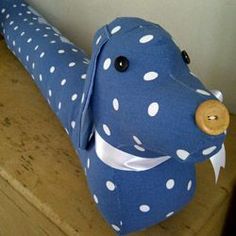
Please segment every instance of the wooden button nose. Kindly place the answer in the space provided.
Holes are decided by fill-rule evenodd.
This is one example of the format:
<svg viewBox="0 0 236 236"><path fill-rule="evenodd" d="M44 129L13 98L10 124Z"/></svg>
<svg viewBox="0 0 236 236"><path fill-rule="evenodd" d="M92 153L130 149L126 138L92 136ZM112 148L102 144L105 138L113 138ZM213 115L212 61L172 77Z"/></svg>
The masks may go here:
<svg viewBox="0 0 236 236"><path fill-rule="evenodd" d="M220 102L216 100L208 100L200 104L196 111L195 115L195 119L198 126L204 133L211 135L218 135L224 132L227 128L229 126L230 118L228 110L225 106L225 105Z"/></svg>

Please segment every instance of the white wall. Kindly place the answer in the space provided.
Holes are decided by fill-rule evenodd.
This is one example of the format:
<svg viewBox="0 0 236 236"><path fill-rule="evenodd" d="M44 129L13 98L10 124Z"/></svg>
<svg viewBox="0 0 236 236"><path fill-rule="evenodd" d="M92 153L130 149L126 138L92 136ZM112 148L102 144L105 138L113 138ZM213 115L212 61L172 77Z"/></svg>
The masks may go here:
<svg viewBox="0 0 236 236"><path fill-rule="evenodd" d="M190 56L192 61L191 66L193 72L198 75L203 82L210 88L220 89L224 94L224 100L226 105L230 108L231 112L236 113L236 95L235 97L236 84L236 0L132 0L98 0L94 1L90 0L27 0L31 4L53 24L59 28L63 34L73 41L80 47L91 53L91 43L95 30L119 16L137 16L158 23L168 30L175 38L178 44L187 51Z"/></svg>

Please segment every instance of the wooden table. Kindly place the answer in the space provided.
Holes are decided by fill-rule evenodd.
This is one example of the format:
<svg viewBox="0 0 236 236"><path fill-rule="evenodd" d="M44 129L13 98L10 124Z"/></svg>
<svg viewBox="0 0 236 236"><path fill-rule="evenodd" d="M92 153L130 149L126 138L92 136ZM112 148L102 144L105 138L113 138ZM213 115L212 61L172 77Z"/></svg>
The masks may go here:
<svg viewBox="0 0 236 236"><path fill-rule="evenodd" d="M64 235L115 235L100 215L89 193L84 174L79 161L65 132L56 117L52 112L23 67L7 48L2 39L0 45L0 235L9 236ZM132 235L160 235L164 236L207 235L213 236L220 235L232 195L232 189L236 182L236 147L235 143L236 133L236 115L231 115L231 124L226 142L227 158L226 168L221 173L218 184L214 185L214 173L209 161L198 165L197 170L198 187L194 200L181 212L165 221L146 230Z"/></svg>

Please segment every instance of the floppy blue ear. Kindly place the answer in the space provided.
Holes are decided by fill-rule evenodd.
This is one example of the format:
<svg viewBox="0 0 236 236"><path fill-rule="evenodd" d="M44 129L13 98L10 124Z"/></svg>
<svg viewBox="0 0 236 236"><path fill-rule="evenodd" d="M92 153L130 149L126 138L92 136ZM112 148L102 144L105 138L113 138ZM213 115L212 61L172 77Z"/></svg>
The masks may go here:
<svg viewBox="0 0 236 236"><path fill-rule="evenodd" d="M98 63L98 59L103 47L109 39L110 38L110 34L106 25L99 30L96 33L93 42L93 50L90 63L87 71L83 94L84 99L79 112L79 119L78 117L79 123L78 135L79 139L78 142L79 148L85 149L87 146L90 138L94 131L93 128L93 119L92 110L90 105L91 97L93 93L93 89L95 81L96 74Z"/></svg>

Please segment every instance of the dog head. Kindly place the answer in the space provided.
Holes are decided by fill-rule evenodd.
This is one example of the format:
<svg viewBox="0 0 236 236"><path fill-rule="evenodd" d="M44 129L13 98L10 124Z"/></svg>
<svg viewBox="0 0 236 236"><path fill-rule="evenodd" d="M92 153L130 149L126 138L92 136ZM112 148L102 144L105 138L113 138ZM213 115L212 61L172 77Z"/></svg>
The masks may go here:
<svg viewBox="0 0 236 236"><path fill-rule="evenodd" d="M189 69L190 58L186 52L180 50L173 40L170 34L158 25L136 18L118 18L110 24L103 27L96 33L93 45L93 52L87 75L87 79L84 90L84 100L80 113L80 147L85 148L88 142L91 132L95 129L103 139L113 146L125 152L144 157L153 157L167 155L180 161L197 162L209 158L220 150L225 137L225 133L229 120L227 110L211 91L209 91ZM216 114L213 107L217 107ZM212 132L213 128L217 132Z"/></svg>

